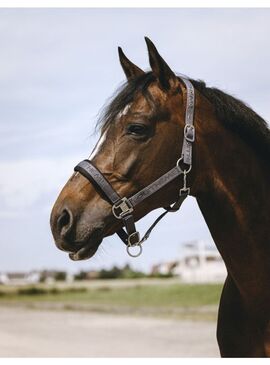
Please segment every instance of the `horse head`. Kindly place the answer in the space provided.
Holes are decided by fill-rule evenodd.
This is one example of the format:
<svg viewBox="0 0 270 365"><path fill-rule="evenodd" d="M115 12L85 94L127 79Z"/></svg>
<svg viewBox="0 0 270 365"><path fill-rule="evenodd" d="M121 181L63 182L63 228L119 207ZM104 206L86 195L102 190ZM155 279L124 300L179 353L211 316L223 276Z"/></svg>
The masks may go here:
<svg viewBox="0 0 270 365"><path fill-rule="evenodd" d="M160 55L152 42L146 37L151 71L145 72L129 60L119 47L119 59L127 79L124 85L104 111L99 122L100 132L100 138L89 158L91 162L100 172L117 194L122 197L130 197L150 184L175 166L180 157L183 140L183 132L185 125L186 95L186 88L182 79L177 77ZM87 259L94 255L103 238L113 234L121 228L122 222L115 218L110 202L94 184L90 184L83 175L76 171L68 181L61 192L53 208L51 215L51 229L58 248L68 252L73 260ZM154 209L168 206L176 201L182 181L178 176L135 207L133 214L135 221L141 218Z"/></svg>

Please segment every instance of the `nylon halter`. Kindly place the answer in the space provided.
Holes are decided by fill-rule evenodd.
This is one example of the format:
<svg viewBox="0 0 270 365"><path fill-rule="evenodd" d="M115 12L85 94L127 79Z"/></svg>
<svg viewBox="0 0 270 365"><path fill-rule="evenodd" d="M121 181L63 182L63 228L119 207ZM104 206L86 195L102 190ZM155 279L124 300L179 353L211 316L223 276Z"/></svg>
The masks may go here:
<svg viewBox="0 0 270 365"><path fill-rule="evenodd" d="M79 163L74 170L78 172L86 178L89 182L93 184L102 196L112 204L112 212L115 218L121 220L126 229L122 228L116 232L122 241L126 244L128 254L133 257L139 256L142 252L142 243L148 239L153 229L160 220L169 212L175 212L179 210L184 200L190 193L190 189L186 183L186 178L192 167L192 144L195 140L194 114L195 102L195 94L193 85L187 78L180 76L186 87L187 97L185 117L184 135L181 155L173 168L150 184L135 194L129 197L120 197L118 193L114 190L110 183L105 177L91 161L87 159ZM142 238L136 229L133 214L135 207L150 196L172 181L177 177L183 175L183 185L179 191L179 195L172 206L166 207L164 212L158 217L146 232ZM131 252L131 248L136 246L140 249L136 255ZM182 169L180 165L186 165L188 169Z"/></svg>

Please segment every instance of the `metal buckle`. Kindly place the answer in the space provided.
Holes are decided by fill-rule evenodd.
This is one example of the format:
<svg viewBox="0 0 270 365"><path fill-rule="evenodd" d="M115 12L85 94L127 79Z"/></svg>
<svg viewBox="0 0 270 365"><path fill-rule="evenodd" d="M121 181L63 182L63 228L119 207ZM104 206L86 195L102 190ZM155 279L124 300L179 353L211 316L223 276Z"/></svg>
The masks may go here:
<svg viewBox="0 0 270 365"><path fill-rule="evenodd" d="M179 192L179 196L188 195L190 195L190 188L189 188L184 187L180 189Z"/></svg>
<svg viewBox="0 0 270 365"><path fill-rule="evenodd" d="M184 128L184 135L185 139L189 142L194 142L195 140L195 128L194 126L190 124L186 124Z"/></svg>
<svg viewBox="0 0 270 365"><path fill-rule="evenodd" d="M116 219L122 219L125 215L130 214L133 210L133 208L131 202L125 197L123 197L123 198L112 206L112 212ZM122 211L118 212L117 213L117 209L119 209Z"/></svg>
<svg viewBox="0 0 270 365"><path fill-rule="evenodd" d="M135 232L134 232L128 236L128 246L135 246L139 244L140 242L140 235L138 231L137 231ZM136 241L132 242L133 238Z"/></svg>
<svg viewBox="0 0 270 365"><path fill-rule="evenodd" d="M142 246L140 240L140 235L138 231L134 232L128 236L128 243L126 248L129 255L129 256L133 257L137 257L141 255L142 251ZM136 254L132 253L131 248L135 248L133 247L138 247L139 249L139 250ZM136 241L132 242L133 238Z"/></svg>

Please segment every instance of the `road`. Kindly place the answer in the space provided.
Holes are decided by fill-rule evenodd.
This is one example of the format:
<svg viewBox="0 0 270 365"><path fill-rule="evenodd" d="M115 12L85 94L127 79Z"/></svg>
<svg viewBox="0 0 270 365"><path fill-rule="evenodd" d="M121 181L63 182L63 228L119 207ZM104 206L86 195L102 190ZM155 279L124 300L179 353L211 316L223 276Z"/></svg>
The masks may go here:
<svg viewBox="0 0 270 365"><path fill-rule="evenodd" d="M195 322L144 317L125 316L87 312L71 311L41 310L16 307L4 307L0 306L0 357L7 357L218 357L219 353L215 337L215 331L216 323L199 321Z"/></svg>

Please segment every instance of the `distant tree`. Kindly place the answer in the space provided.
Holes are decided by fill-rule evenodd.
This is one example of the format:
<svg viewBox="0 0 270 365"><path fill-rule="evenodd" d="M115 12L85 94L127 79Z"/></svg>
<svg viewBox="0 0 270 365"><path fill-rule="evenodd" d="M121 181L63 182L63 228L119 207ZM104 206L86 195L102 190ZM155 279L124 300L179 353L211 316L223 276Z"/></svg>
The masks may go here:
<svg viewBox="0 0 270 365"><path fill-rule="evenodd" d="M75 274L74 279L75 280L79 280L77 281L82 280L86 280L87 278L87 273L89 272L85 271L81 271L77 274Z"/></svg>
<svg viewBox="0 0 270 365"><path fill-rule="evenodd" d="M67 273L64 271L57 271L54 276L54 279L57 281L65 281L67 277Z"/></svg>
<svg viewBox="0 0 270 365"><path fill-rule="evenodd" d="M40 283L44 283L46 279L46 271L43 270L40 274L40 278L39 281Z"/></svg>
<svg viewBox="0 0 270 365"><path fill-rule="evenodd" d="M145 277L147 276L143 273L139 271L134 271L128 264L123 267L124 268L119 268L115 266L111 269L107 270L104 269L100 271L99 276L100 279L113 279L120 278L125 279L140 278Z"/></svg>
<svg viewBox="0 0 270 365"><path fill-rule="evenodd" d="M99 278L102 279L113 279L120 278L121 276L121 268L120 270L117 266L113 266L112 269L106 270L107 269L102 269L99 274Z"/></svg>
<svg viewBox="0 0 270 365"><path fill-rule="evenodd" d="M127 279L137 278L148 277L145 273L138 271L133 270L129 265L130 264L126 264L123 268L118 268L120 267L114 266L109 269L101 269L99 272L97 271L91 273L90 271L81 271L74 276L75 281L76 280L91 280L92 278L99 279L118 279L122 278L124 279L129 278Z"/></svg>
<svg viewBox="0 0 270 365"><path fill-rule="evenodd" d="M145 274L139 271L136 271L132 269L129 265L130 264L128 264L123 267L121 275L122 278L131 278L129 279L136 278L141 278L146 276Z"/></svg>

